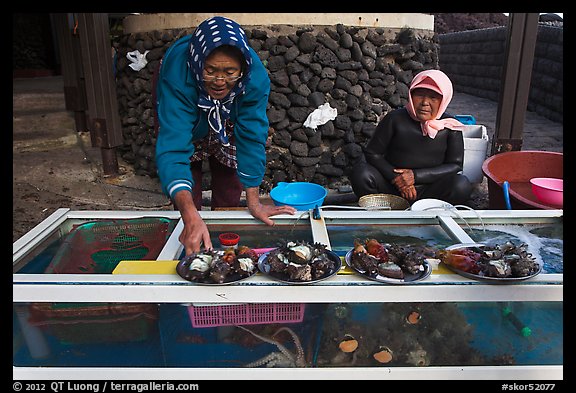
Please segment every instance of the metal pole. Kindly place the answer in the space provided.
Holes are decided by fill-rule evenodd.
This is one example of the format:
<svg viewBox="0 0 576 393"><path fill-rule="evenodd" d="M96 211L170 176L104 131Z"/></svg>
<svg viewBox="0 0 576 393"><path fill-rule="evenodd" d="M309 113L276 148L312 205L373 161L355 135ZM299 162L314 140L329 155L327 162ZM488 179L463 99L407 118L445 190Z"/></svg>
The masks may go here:
<svg viewBox="0 0 576 393"><path fill-rule="evenodd" d="M104 174L110 176L118 175L119 171L115 148L123 143L122 132L117 100L115 78L114 80L109 31L109 23L108 14L102 13L79 13L78 17L83 67L85 72L86 86L86 93L90 118L90 125L91 139L93 146L101 147Z"/></svg>
<svg viewBox="0 0 576 393"><path fill-rule="evenodd" d="M507 48L502 77L503 83L500 90L500 96L495 128L495 133L492 144L492 154L508 151L521 151L523 130L527 105L529 96L532 70L538 27L538 13L511 13L509 18Z"/></svg>
<svg viewBox="0 0 576 393"><path fill-rule="evenodd" d="M87 124L86 113L87 107L83 73L82 67L80 45L80 39L75 27L75 19L73 14L58 13L56 14L50 14L53 24L60 57L61 69L63 78L65 101L66 109L74 112L76 131L81 132L87 130Z"/></svg>

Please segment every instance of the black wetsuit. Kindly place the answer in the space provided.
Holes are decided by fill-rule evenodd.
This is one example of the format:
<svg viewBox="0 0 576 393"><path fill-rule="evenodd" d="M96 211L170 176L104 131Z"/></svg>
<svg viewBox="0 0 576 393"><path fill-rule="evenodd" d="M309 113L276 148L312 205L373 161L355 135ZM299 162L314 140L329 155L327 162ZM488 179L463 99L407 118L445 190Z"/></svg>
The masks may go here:
<svg viewBox="0 0 576 393"><path fill-rule="evenodd" d="M447 129L440 130L434 139L423 135L419 122L412 119L404 107L388 113L379 124L364 150L366 161L356 165L349 176L353 190L358 197L369 194L380 193L400 195L399 191L391 182L397 174L392 170L396 168L411 169L414 174L415 187L417 192L417 199L431 198L440 199L453 204L464 204L470 197L472 187L468 179L459 173L463 170L464 148L463 136L461 132Z"/></svg>

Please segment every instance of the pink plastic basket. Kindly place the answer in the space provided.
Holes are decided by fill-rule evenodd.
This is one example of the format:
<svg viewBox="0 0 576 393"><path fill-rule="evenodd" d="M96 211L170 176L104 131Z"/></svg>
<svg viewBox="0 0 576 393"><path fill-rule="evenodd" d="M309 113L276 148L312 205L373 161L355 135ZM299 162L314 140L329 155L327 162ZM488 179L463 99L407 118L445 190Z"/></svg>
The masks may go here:
<svg viewBox="0 0 576 393"><path fill-rule="evenodd" d="M212 306L189 306L188 311L193 327L209 327L239 325L266 324L267 323L291 323L302 322L304 316L305 304L295 303L260 303L258 304L222 305Z"/></svg>

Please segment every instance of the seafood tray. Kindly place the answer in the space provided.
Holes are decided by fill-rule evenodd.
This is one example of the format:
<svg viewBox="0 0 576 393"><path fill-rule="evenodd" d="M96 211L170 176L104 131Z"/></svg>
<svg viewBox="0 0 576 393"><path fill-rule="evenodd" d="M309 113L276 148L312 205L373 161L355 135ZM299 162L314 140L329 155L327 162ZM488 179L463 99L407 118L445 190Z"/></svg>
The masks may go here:
<svg viewBox="0 0 576 393"><path fill-rule="evenodd" d="M340 270L342 263L340 257L330 250L324 244L318 243L311 244L305 241L299 241L295 242L288 242L269 252L261 255L258 260L258 268L260 272L275 280L290 284L310 284L327 279L335 275Z"/></svg>
<svg viewBox="0 0 576 393"><path fill-rule="evenodd" d="M345 257L345 260L348 266L366 278L383 283L394 284L407 284L423 280L430 276L432 268L428 261L429 257L434 256L435 252L432 248L412 246L403 246L396 244L385 244L380 242L376 239L367 239L363 242L356 238L354 248L348 251Z"/></svg>
<svg viewBox="0 0 576 393"><path fill-rule="evenodd" d="M155 329L158 318L158 305L149 303L100 303L87 305L83 303L31 303L30 308L30 324L44 329L64 344L85 344L119 342L134 342L146 340Z"/></svg>
<svg viewBox="0 0 576 393"><path fill-rule="evenodd" d="M541 273L542 267L527 249L526 244L515 245L513 242L509 241L503 244L490 247L480 244L456 244L438 252L438 256L443 264L456 273L465 277L494 284L507 284L521 281L532 278Z"/></svg>
<svg viewBox="0 0 576 393"><path fill-rule="evenodd" d="M402 278L395 278L386 276L382 274L374 273L373 274L354 265L352 261L354 251L352 248L345 256L345 262L349 267L363 276L371 280L389 284L408 284L424 280L429 277L432 271L431 265L426 261L422 262L423 269L413 274L407 273L406 272Z"/></svg>
<svg viewBox="0 0 576 393"><path fill-rule="evenodd" d="M194 283L204 285L225 285L234 283L249 278L257 272L256 265L258 257L255 251L245 246L241 246L237 248L229 248L223 251L213 250L191 254L182 258L176 266L176 272L183 278Z"/></svg>
<svg viewBox="0 0 576 393"><path fill-rule="evenodd" d="M295 303L264 303L260 304L219 305L215 306L189 306L188 311L193 327L207 327L260 324L273 323L293 323L302 322L305 310L305 304Z"/></svg>

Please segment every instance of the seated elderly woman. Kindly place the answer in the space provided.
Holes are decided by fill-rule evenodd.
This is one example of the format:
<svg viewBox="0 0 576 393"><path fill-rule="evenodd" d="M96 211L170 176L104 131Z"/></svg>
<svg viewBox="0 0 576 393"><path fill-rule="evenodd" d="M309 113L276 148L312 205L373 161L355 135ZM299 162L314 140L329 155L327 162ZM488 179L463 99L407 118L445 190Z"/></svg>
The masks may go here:
<svg viewBox="0 0 576 393"><path fill-rule="evenodd" d="M433 198L442 200L452 204L463 204L471 197L472 185L462 173L464 156L463 124L453 118L448 117L444 113L452 98L453 90L451 80L440 70L425 70L415 76L410 86L407 106L388 113L381 121L364 149L365 160L354 166L349 176L354 193L359 197L369 194L390 194L399 195L411 202L426 198Z"/></svg>

